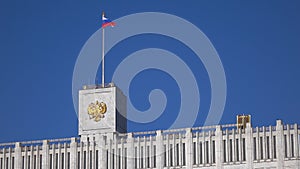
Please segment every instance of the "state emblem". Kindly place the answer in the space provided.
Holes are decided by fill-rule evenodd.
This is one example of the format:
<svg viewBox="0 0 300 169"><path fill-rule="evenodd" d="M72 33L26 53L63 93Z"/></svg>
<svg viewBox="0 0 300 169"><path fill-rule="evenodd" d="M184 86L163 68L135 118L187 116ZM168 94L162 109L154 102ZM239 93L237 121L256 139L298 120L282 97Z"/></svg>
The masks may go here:
<svg viewBox="0 0 300 169"><path fill-rule="evenodd" d="M101 119L105 117L104 114L106 113L107 109L107 107L105 103L103 102L96 101L95 103L90 103L87 109L87 112L90 118L90 119L94 119L95 122L99 122Z"/></svg>

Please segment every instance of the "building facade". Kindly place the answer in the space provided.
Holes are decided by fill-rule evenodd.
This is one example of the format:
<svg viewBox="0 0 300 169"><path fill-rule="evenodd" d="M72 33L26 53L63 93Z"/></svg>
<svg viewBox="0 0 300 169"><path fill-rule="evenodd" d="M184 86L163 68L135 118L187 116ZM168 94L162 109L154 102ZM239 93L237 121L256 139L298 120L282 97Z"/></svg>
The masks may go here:
<svg viewBox="0 0 300 169"><path fill-rule="evenodd" d="M127 133L126 116L126 98L118 88L112 85L105 88L100 88L88 86L84 87L84 90L79 91L79 137L61 139L43 140L26 142L6 143L0 144L0 169L142 169L146 168L153 169L162 169L181 168L190 169L194 168L209 169L235 169L247 168L252 169L284 169L288 168L295 169L300 168L300 135L299 131L300 127L296 124L290 125L283 124L281 120L277 120L275 126L259 127L253 127L248 122L245 128L237 128L235 124L222 125L177 129Z"/></svg>

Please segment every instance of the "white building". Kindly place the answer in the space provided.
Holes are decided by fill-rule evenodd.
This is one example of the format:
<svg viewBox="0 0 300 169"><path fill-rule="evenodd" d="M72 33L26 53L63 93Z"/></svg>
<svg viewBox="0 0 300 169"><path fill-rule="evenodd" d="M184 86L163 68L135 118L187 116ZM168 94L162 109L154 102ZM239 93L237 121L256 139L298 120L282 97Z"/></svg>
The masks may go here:
<svg viewBox="0 0 300 169"><path fill-rule="evenodd" d="M113 86L103 88L99 88L89 86L85 86L84 90L79 91L79 133L80 137L74 138L43 140L26 142L6 143L0 144L0 169L118 169L125 169L145 168L162 169L181 168L190 169L195 168L208 169L231 168L284 169L288 168L295 169L300 168L300 149L299 151L300 137L299 128L297 124L289 125L285 125L279 120L276 121L276 126L259 127L253 128L249 122L245 129L237 129L235 124L178 129L160 131L162 130L133 133L127 133L126 116L126 98L118 88Z"/></svg>

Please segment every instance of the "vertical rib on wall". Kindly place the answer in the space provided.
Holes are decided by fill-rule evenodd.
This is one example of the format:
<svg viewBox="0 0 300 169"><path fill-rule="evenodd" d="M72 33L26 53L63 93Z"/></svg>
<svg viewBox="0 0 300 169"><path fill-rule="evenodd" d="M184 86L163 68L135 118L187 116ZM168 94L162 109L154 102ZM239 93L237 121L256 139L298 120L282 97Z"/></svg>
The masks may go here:
<svg viewBox="0 0 300 169"><path fill-rule="evenodd" d="M232 165L240 166L249 168L264 167L285 168L291 165L297 167L299 160L299 137L300 139L298 125L283 125L281 121L277 121L277 126L251 128L248 124L245 130L216 126L208 129L196 128L183 129L138 133L117 134L112 137L107 135L88 135L77 138L73 138L16 143L0 144L0 169L28 169L26 168L34 169L99 169L114 169L153 168L159 169L176 167L197 168L206 167L225 168Z"/></svg>

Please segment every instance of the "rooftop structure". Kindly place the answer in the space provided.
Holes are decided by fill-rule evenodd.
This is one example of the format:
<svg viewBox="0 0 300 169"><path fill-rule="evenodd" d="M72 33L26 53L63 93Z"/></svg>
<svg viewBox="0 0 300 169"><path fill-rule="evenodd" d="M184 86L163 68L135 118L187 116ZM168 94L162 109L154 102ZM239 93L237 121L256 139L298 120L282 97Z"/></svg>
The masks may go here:
<svg viewBox="0 0 300 169"><path fill-rule="evenodd" d="M128 133L126 121L126 97L115 85L104 87L87 87L79 92L79 137L9 143L4 143L0 144L0 169L100 169L135 169L150 168L154 169L183 168L187 169L198 168L208 169L231 168L239 169L244 168L275 168L279 169L292 168L300 168L300 151L299 147L300 143L300 127L296 124L289 125L283 124L281 120L277 120L275 126L256 127L252 127L250 121L247 116L243 116L241 122L237 117L237 124L233 124L188 128L139 132Z"/></svg>

